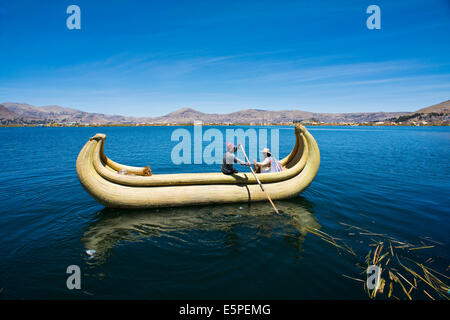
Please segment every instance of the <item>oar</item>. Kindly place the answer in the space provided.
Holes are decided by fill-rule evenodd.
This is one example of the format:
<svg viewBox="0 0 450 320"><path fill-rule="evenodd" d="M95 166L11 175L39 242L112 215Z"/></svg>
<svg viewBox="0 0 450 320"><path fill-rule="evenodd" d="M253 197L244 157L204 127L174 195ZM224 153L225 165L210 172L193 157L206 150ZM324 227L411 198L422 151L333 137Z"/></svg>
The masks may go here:
<svg viewBox="0 0 450 320"><path fill-rule="evenodd" d="M247 162L248 162L250 169L259 185L261 187L262 191L264 191L269 201L273 207L276 213L279 214L279 212L275 205L271 199L268 193L264 188L262 184L256 175L256 174L253 169L249 160L242 145L240 145L242 151L244 155Z"/></svg>

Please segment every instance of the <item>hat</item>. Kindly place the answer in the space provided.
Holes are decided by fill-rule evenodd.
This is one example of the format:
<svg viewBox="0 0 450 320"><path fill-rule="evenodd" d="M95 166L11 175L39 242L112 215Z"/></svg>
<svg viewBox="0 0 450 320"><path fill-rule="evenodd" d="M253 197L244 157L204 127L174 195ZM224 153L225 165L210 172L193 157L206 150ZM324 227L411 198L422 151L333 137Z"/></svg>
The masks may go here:
<svg viewBox="0 0 450 320"><path fill-rule="evenodd" d="M226 143L226 150L229 152L233 152L234 146L232 143Z"/></svg>
<svg viewBox="0 0 450 320"><path fill-rule="evenodd" d="M271 153L269 149L268 148L264 148L262 151L262 153L266 153L270 155L271 155Z"/></svg>

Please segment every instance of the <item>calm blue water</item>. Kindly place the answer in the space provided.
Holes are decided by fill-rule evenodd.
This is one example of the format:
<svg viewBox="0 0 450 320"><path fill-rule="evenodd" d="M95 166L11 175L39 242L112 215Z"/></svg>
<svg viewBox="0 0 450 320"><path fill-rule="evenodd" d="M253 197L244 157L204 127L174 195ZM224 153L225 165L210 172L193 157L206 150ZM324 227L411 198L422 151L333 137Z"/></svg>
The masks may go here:
<svg viewBox="0 0 450 320"><path fill-rule="evenodd" d="M400 241L417 245L434 245L433 248L412 251L400 249L402 255L423 263L448 276L450 260L449 246L450 180L450 127L314 127L308 128L318 142L321 153L321 167L312 185L296 199L275 202L284 213L280 216L274 215L267 203L134 211L107 210L88 195L78 181L75 169L76 156L88 138L98 132L107 133L105 152L110 158L121 163L140 166L150 164L154 173L209 171L217 170L219 166L194 165L174 166L169 160L171 151L176 142L170 142L172 127L106 127L102 128L0 128L0 289L1 299L75 298L208 299L235 298L300 299L368 299L361 282L345 278L342 274L363 279L361 265L377 237L347 228L344 223L391 236ZM344 242L355 251L356 257L338 249L308 231L304 227L318 228ZM66 289L66 267L77 264L82 269L82 290ZM289 153L294 143L293 129L280 129L280 157ZM91 260L85 252L94 248L98 253ZM424 298L423 293L413 290L414 298ZM401 292L394 290L394 294L403 299Z"/></svg>

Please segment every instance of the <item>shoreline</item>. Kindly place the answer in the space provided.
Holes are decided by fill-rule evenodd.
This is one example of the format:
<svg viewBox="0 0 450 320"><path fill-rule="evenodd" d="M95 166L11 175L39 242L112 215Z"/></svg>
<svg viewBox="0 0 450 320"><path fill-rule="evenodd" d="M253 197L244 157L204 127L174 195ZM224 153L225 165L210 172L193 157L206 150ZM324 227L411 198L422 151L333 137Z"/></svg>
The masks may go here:
<svg viewBox="0 0 450 320"><path fill-rule="evenodd" d="M181 126L195 126L198 124L188 123L169 123L147 124L82 124L70 125L53 123L51 124L0 124L0 127L41 127L45 128L52 127L113 127L158 127ZM341 123L299 123L305 126L313 127L326 126L339 126L343 127L366 126L377 126L382 127L387 126L391 126L395 127L399 126L410 127L442 126L443 127L450 126L450 124L429 123L425 124L413 123ZM202 123L201 126L292 126L298 123L230 123Z"/></svg>

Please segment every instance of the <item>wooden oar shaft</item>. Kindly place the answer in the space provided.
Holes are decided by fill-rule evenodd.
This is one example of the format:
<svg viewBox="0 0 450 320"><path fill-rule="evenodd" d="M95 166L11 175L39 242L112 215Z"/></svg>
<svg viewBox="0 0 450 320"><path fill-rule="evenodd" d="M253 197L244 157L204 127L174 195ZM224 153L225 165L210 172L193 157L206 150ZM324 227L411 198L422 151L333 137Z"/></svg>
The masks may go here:
<svg viewBox="0 0 450 320"><path fill-rule="evenodd" d="M249 165L250 169L256 180L263 192L265 192L266 195L269 201L273 207L276 213L279 214L279 212L269 195L268 193L264 188L262 184L254 171L248 158L242 145L240 145L242 151L246 160Z"/></svg>

